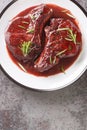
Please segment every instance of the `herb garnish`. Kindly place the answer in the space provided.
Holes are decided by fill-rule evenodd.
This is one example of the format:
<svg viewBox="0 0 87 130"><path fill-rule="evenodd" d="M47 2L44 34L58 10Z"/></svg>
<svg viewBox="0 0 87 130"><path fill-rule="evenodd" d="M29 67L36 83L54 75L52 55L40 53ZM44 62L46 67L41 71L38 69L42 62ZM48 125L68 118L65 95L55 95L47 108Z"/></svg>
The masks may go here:
<svg viewBox="0 0 87 130"><path fill-rule="evenodd" d="M52 61L52 56L50 56L50 64L54 63Z"/></svg>
<svg viewBox="0 0 87 130"><path fill-rule="evenodd" d="M67 12L69 10L65 9L60 12Z"/></svg>
<svg viewBox="0 0 87 130"><path fill-rule="evenodd" d="M58 52L54 58L53 59L51 55L50 58L50 64L55 64L56 63L56 59L58 55L59 56L63 54L63 53L67 51L67 49L64 50L59 52Z"/></svg>
<svg viewBox="0 0 87 130"><path fill-rule="evenodd" d="M61 72L63 72L65 75L65 70L63 64L60 68Z"/></svg>
<svg viewBox="0 0 87 130"><path fill-rule="evenodd" d="M19 28L25 29L25 27L21 25L18 25L18 27L21 27Z"/></svg>
<svg viewBox="0 0 87 130"><path fill-rule="evenodd" d="M70 40L76 44L76 33L75 35L71 29L67 30L69 31L68 38L64 38L69 41L70 41Z"/></svg>
<svg viewBox="0 0 87 130"><path fill-rule="evenodd" d="M73 14L68 13L66 13L68 16L74 19L76 18L72 15Z"/></svg>
<svg viewBox="0 0 87 130"><path fill-rule="evenodd" d="M19 67L25 72L27 72L27 70L22 66L24 65L22 65L18 62Z"/></svg>
<svg viewBox="0 0 87 130"><path fill-rule="evenodd" d="M65 13L70 17L74 19L76 18L71 14L67 12L69 12L69 11L65 9L65 10L60 11L64 13Z"/></svg>
<svg viewBox="0 0 87 130"><path fill-rule="evenodd" d="M30 23L26 21L22 21L22 23L27 24L28 24Z"/></svg>
<svg viewBox="0 0 87 130"><path fill-rule="evenodd" d="M25 33L34 33L34 29L27 29L27 32Z"/></svg>
<svg viewBox="0 0 87 130"><path fill-rule="evenodd" d="M53 62L54 65L56 62L56 57L55 55Z"/></svg>
<svg viewBox="0 0 87 130"><path fill-rule="evenodd" d="M70 51L73 49L71 45L69 45L68 48L69 52Z"/></svg>
<svg viewBox="0 0 87 130"><path fill-rule="evenodd" d="M25 40L21 45L21 47L20 48L24 56L27 56L31 50L31 48L32 42L30 41L26 42Z"/></svg>
<svg viewBox="0 0 87 130"><path fill-rule="evenodd" d="M69 30L69 28L58 28L57 31L64 31Z"/></svg>
<svg viewBox="0 0 87 130"><path fill-rule="evenodd" d="M33 20L37 19L36 18L36 16L34 15L30 15L30 18Z"/></svg>
<svg viewBox="0 0 87 130"><path fill-rule="evenodd" d="M65 39L65 40L74 42L75 45L76 43L76 35L77 34L73 33L73 30L69 28L58 28L57 31L68 31L68 34L66 38Z"/></svg>
<svg viewBox="0 0 87 130"><path fill-rule="evenodd" d="M62 51L61 51L56 54L56 56L60 56L61 55L68 50L66 49Z"/></svg>
<svg viewBox="0 0 87 130"><path fill-rule="evenodd" d="M52 56L50 56L50 64L55 64L56 62L56 55L53 60Z"/></svg>

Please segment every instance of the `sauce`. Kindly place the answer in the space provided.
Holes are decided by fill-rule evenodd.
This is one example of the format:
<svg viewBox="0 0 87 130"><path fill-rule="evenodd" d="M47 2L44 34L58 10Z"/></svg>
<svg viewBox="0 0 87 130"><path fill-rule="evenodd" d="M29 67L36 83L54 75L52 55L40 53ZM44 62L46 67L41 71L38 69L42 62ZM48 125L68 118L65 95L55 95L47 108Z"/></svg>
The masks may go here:
<svg viewBox="0 0 87 130"><path fill-rule="evenodd" d="M60 60L59 64L55 66L51 69L44 72L38 72L34 67L33 62L32 64L20 62L15 58L14 57L9 50L8 46L7 49L7 50L10 57L15 64L20 67L18 64L18 62L21 64L28 73L38 76L43 76L45 77L57 74L62 72L64 68L64 70L65 70L69 68L75 61L79 55L81 51L81 49L79 49L78 53L73 57L68 58L64 58ZM75 19L72 17L69 16L71 15L72 16L71 12L70 14L70 11L67 10L58 6L52 4L48 4L49 7L53 9L54 12L53 17L54 18L62 18L71 20L74 24L75 22L75 26L76 24L78 28L78 24L76 23L76 19ZM18 17L22 16L23 17L27 15L35 6L30 8L29 8L18 14L15 18ZM18 29L15 25L14 23L13 25L14 31ZM20 30L17 31L21 32L21 28ZM44 40L44 36L43 34L43 38ZM8 29L11 30L11 28ZM82 37L78 38L81 39L81 38ZM26 20L28 21L27 18ZM21 69L23 70L22 67ZM69 13L70 15L68 15ZM48 22L47 24L49 24Z"/></svg>

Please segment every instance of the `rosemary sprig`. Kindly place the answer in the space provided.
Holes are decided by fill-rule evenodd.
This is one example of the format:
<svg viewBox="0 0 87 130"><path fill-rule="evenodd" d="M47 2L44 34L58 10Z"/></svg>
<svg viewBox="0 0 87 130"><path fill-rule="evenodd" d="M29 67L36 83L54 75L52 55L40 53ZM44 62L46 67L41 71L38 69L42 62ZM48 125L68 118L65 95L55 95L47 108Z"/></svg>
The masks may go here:
<svg viewBox="0 0 87 130"><path fill-rule="evenodd" d="M70 40L73 41L76 45L76 33L75 35L71 29L67 30L69 31L68 39L66 40Z"/></svg>
<svg viewBox="0 0 87 130"><path fill-rule="evenodd" d="M66 13L68 16L74 19L76 18L72 15L73 14L68 13Z"/></svg>
<svg viewBox="0 0 87 130"><path fill-rule="evenodd" d="M67 12L69 10L65 9L60 12Z"/></svg>
<svg viewBox="0 0 87 130"><path fill-rule="evenodd" d="M66 31L70 29L68 28L59 28L57 29L58 33L60 31Z"/></svg>
<svg viewBox="0 0 87 130"><path fill-rule="evenodd" d="M34 29L27 29L27 32L25 33L34 33Z"/></svg>
<svg viewBox="0 0 87 130"><path fill-rule="evenodd" d="M73 41L72 40L71 38L65 38L65 40L69 41Z"/></svg>
<svg viewBox="0 0 87 130"><path fill-rule="evenodd" d="M50 56L50 64L54 63L52 61L52 56Z"/></svg>
<svg viewBox="0 0 87 130"><path fill-rule="evenodd" d="M72 50L72 46L70 45L69 44L68 50L71 51Z"/></svg>
<svg viewBox="0 0 87 130"><path fill-rule="evenodd" d="M55 55L53 62L54 65L56 62L56 57Z"/></svg>
<svg viewBox="0 0 87 130"><path fill-rule="evenodd" d="M30 18L33 20L37 19L36 18L36 16L34 15L30 15Z"/></svg>
<svg viewBox="0 0 87 130"><path fill-rule="evenodd" d="M59 56L63 54L63 53L67 51L67 49L64 50L59 52L54 56L54 57L53 59L51 55L50 58L50 64L55 64L56 63L56 59L58 55Z"/></svg>
<svg viewBox="0 0 87 130"><path fill-rule="evenodd" d="M28 24L30 23L26 21L22 21L22 23L27 24Z"/></svg>
<svg viewBox="0 0 87 130"><path fill-rule="evenodd" d="M65 70L63 64L60 68L61 72L63 72L65 75Z"/></svg>
<svg viewBox="0 0 87 130"><path fill-rule="evenodd" d="M21 27L19 28L25 29L25 27L21 25L18 25L18 27Z"/></svg>
<svg viewBox="0 0 87 130"><path fill-rule="evenodd" d="M26 42L25 40L21 45L21 47L20 48L24 56L27 56L29 53L31 49L32 42L30 41Z"/></svg>
<svg viewBox="0 0 87 130"><path fill-rule="evenodd" d="M58 28L57 31L68 31L68 34L66 38L65 39L65 40L74 42L75 45L76 43L76 35L77 34L73 33L73 30L69 28Z"/></svg>
<svg viewBox="0 0 87 130"><path fill-rule="evenodd" d="M25 72L27 72L27 70L22 66L24 65L20 65L22 64L18 62L19 67Z"/></svg>
<svg viewBox="0 0 87 130"><path fill-rule="evenodd" d="M56 62L56 55L53 59L51 55L50 57L50 64L55 64Z"/></svg>
<svg viewBox="0 0 87 130"><path fill-rule="evenodd" d="M60 56L61 55L67 51L67 49L66 49L62 51L61 51L56 54L56 56Z"/></svg>

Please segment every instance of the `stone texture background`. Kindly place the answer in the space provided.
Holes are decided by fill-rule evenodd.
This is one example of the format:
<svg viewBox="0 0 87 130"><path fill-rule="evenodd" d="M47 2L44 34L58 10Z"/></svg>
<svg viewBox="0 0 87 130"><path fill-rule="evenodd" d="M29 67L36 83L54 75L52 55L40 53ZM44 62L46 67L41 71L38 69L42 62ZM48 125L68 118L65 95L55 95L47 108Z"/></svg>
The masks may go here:
<svg viewBox="0 0 87 130"><path fill-rule="evenodd" d="M24 88L14 83L10 80L8 78L0 69L0 130L87 130L87 70L81 77L81 78L71 85L70 86L60 90L52 92L39 92L30 90L26 88ZM0 0L0 12L6 5L6 4L10 2L12 0ZM87 0L77 0L85 9L87 12Z"/></svg>

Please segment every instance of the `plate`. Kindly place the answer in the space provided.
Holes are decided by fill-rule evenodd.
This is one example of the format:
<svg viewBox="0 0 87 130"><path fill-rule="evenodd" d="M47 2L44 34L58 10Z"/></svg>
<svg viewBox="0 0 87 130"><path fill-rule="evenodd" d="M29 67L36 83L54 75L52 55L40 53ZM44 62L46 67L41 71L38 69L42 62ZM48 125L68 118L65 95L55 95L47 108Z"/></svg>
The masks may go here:
<svg viewBox="0 0 87 130"><path fill-rule="evenodd" d="M87 16L86 16L84 11L81 6L76 6L78 5L69 0L35 0L31 1L27 0L21 0L17 1L17 0L15 1L5 8L1 15L3 15L2 16L0 20L0 42L0 60L1 66L3 69L13 80L22 85L33 89L45 91L50 91L59 89L67 86L74 82L83 74L87 67ZM77 19L78 20L80 29L82 33L82 39L83 43L82 50L79 56L72 66L67 69L65 74L62 73L47 77L40 77L32 75L28 73L23 72L18 66L14 64L12 60L10 58L7 51L6 46L4 33L8 24L10 20L20 12L32 6L37 5L42 3L50 3L58 5L64 8L69 9L72 13Z"/></svg>

